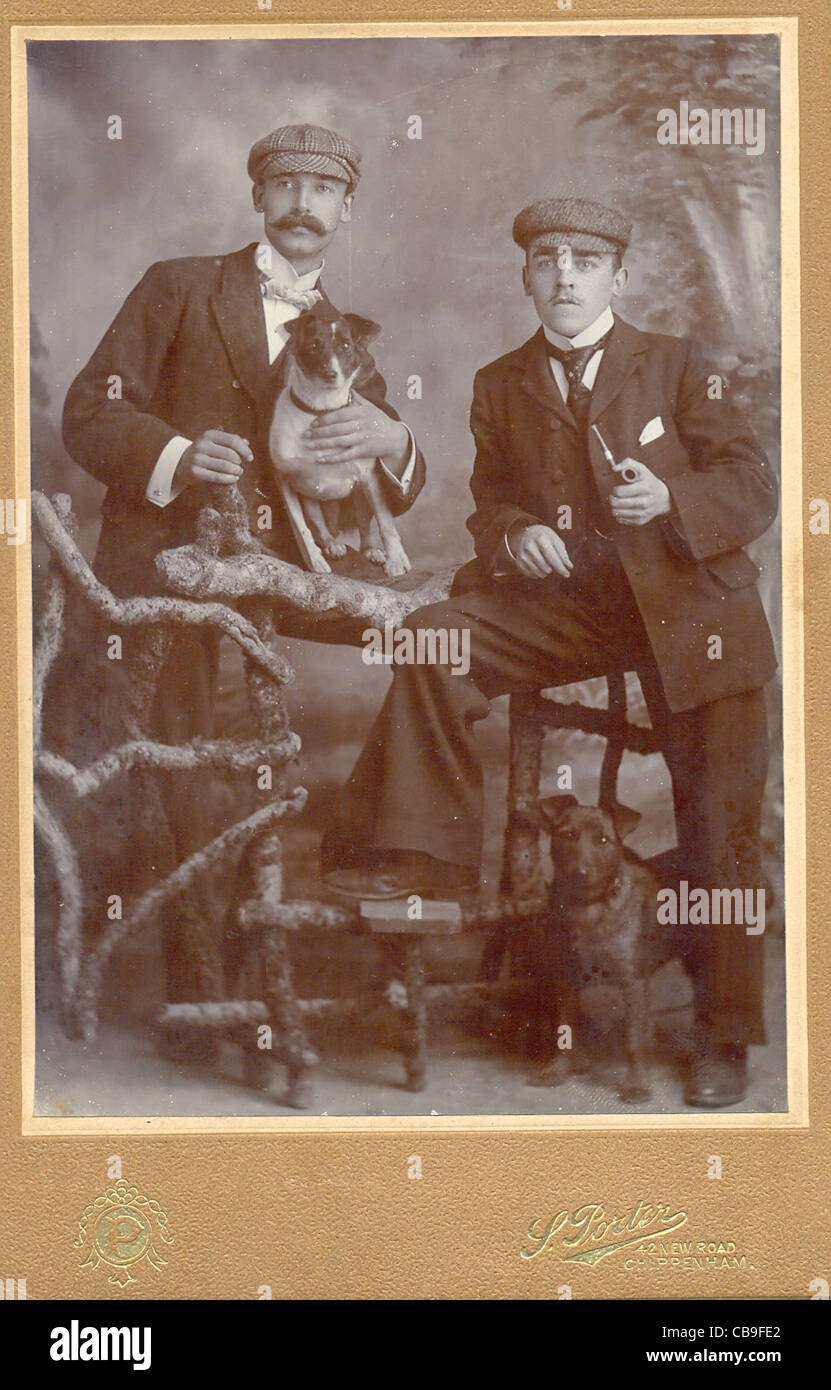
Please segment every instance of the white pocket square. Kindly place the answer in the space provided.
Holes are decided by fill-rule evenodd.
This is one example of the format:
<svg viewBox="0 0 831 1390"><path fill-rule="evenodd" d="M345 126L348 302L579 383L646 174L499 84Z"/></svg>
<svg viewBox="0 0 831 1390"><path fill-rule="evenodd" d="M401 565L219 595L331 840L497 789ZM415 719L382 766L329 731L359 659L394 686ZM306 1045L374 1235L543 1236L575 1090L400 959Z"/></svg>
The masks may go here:
<svg viewBox="0 0 831 1390"><path fill-rule="evenodd" d="M662 437L665 432L663 423L660 416L656 416L647 423L641 432L638 441L639 445L644 446Z"/></svg>

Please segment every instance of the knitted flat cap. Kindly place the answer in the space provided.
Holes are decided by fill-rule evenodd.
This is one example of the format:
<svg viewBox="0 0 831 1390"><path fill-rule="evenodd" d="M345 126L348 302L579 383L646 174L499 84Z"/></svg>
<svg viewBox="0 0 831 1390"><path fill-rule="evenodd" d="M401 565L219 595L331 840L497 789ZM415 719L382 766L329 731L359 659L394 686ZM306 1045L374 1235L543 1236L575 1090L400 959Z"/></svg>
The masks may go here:
<svg viewBox="0 0 831 1390"><path fill-rule="evenodd" d="M564 197L540 200L523 209L514 220L512 233L514 241L524 250L535 237L546 234L554 235L578 250L606 251L613 249L624 252L628 246L631 224L616 210L586 199Z"/></svg>
<svg viewBox="0 0 831 1390"><path fill-rule="evenodd" d="M250 151L247 167L249 176L255 184L272 174L305 172L326 175L344 180L349 184L349 192L353 192L359 181L361 154L351 142L334 131L314 125L304 124L280 127L256 142Z"/></svg>

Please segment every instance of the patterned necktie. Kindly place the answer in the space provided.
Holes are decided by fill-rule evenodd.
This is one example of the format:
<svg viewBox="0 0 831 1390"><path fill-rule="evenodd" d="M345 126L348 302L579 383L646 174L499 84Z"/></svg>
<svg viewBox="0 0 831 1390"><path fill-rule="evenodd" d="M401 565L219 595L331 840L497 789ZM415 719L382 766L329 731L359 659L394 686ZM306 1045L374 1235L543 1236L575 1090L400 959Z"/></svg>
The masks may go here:
<svg viewBox="0 0 831 1390"><path fill-rule="evenodd" d="M294 290L270 277L261 276L260 288L264 299L273 299L287 304L301 311L310 309L323 298L321 292L316 289L302 290Z"/></svg>
<svg viewBox="0 0 831 1390"><path fill-rule="evenodd" d="M583 385L582 379L588 364L594 354L605 347L611 332L610 330L594 343L583 347L564 350L549 342L547 345L549 354L557 359L563 366L568 384L567 404L581 432L585 432L587 428L591 389Z"/></svg>

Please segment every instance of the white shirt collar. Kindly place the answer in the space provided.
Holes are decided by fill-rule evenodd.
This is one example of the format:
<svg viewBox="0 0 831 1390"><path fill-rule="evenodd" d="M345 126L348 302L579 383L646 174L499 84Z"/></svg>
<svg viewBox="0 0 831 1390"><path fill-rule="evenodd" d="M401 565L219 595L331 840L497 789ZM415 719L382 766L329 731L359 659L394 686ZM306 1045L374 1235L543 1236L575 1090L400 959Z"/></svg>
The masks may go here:
<svg viewBox="0 0 831 1390"><path fill-rule="evenodd" d="M610 306L607 306L597 318L586 328L571 339L555 332L543 324L544 334L547 340L564 351L590 345L594 343L614 326L614 316Z"/></svg>
<svg viewBox="0 0 831 1390"><path fill-rule="evenodd" d="M319 266L303 274L298 274L292 263L282 256L270 242L260 240L255 250L255 263L262 274L294 290L301 291L314 289L326 263L322 259Z"/></svg>

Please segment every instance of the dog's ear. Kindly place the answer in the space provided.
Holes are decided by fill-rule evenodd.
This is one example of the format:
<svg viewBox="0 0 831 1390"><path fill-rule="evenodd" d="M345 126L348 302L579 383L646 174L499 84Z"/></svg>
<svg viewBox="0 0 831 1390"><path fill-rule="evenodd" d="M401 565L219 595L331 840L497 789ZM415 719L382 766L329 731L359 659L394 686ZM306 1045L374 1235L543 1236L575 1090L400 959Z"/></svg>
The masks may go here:
<svg viewBox="0 0 831 1390"><path fill-rule="evenodd" d="M380 325L372 321L355 314L348 313L343 316L349 327L354 343L361 349L365 348L381 331Z"/></svg>
<svg viewBox="0 0 831 1390"><path fill-rule="evenodd" d="M638 825L642 819L642 814L634 809L616 801L611 808L609 813L613 822L618 837L622 842Z"/></svg>
<svg viewBox="0 0 831 1390"><path fill-rule="evenodd" d="M285 322L282 326L288 334L291 340L309 321L314 316L310 310L302 310L300 314L294 318Z"/></svg>
<svg viewBox="0 0 831 1390"><path fill-rule="evenodd" d="M543 825L556 829L566 813L579 804L578 800L573 794L566 793L542 799L538 802L538 808Z"/></svg>

